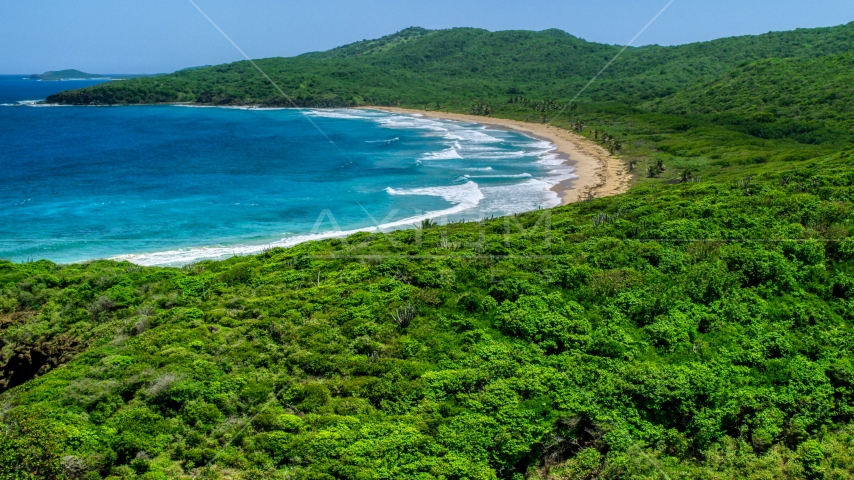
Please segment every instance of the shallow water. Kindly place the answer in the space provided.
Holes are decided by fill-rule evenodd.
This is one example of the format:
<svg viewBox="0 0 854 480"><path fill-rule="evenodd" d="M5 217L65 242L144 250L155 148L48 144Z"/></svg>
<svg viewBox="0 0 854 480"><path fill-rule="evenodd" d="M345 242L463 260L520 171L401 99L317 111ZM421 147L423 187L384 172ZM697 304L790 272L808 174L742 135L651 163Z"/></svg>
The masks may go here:
<svg viewBox="0 0 854 480"><path fill-rule="evenodd" d="M559 199L550 187L573 176L571 167L563 166L548 142L478 125L366 110L314 110L213 108L170 106L108 107L43 107L24 103L70 87L68 82L36 82L16 77L0 77L0 166L0 257L17 261L44 258L59 262L120 257L140 264L178 265L202 259L257 252L269 245L287 246L306 240L379 227L384 229L407 228L427 217L440 220L475 219L558 205ZM74 87L98 83L80 81Z"/></svg>

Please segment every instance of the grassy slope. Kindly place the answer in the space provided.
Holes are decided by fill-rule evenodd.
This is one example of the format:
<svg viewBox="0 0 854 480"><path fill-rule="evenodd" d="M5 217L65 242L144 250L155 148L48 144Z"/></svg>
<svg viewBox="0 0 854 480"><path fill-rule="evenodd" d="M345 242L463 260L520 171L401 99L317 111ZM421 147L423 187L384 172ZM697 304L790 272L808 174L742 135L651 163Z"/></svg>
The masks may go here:
<svg viewBox="0 0 854 480"><path fill-rule="evenodd" d="M750 64L734 71L720 80L652 102L650 108L663 112L682 115L703 115L720 122L736 124L748 121L751 125L751 132L758 136L765 136L797 138L821 126L828 138L818 140L831 140L835 137L853 138L851 127L854 123L854 94L849 84L854 75L854 55L848 53L812 59L771 59Z"/></svg>
<svg viewBox="0 0 854 480"><path fill-rule="evenodd" d="M706 90L698 88L649 107L610 102L585 103L556 121L564 127L578 120L623 142L622 155L643 170L661 161L665 170L624 195L551 210L551 238L546 240L540 211L507 219L312 243L260 255L175 269L143 268L108 261L62 267L45 262L0 265L0 356L5 380L25 380L28 367L42 375L2 394L5 436L0 438L0 473L10 478L72 477L159 478L187 475L240 478L499 478L662 478L849 478L854 468L851 417L854 412L854 243L851 238L852 150L846 138L757 136L739 111L725 122L710 112L663 113ZM548 92L553 83L494 84L464 70L465 64L520 74L512 79L561 77L546 64L526 64L521 57L489 57L484 45L513 34L509 44L578 47L585 59L614 51L559 33L503 32L495 35L469 29L433 33L415 30L393 38L277 63L286 68L347 68L394 72L380 63L356 65L353 58L417 65L431 76L455 79L441 86L464 102L496 92L495 113L509 118L539 118L536 92ZM836 52L847 27L724 40L691 46L668 58L686 72L719 67L715 57L798 56L797 63ZM685 83L677 76L639 88L625 81L629 101ZM632 50L627 75L653 75L634 55L649 55L662 66L660 50ZM397 70L396 83L378 84L373 91L399 95L413 74ZM392 317L411 304L416 316L403 328ZM212 84L233 74L237 64L204 75ZM506 103L507 87L525 91L526 102ZM320 92L322 79L304 76L305 90ZM686 169L701 181L674 184ZM806 119L824 129L824 115ZM760 53L745 51L746 40Z"/></svg>

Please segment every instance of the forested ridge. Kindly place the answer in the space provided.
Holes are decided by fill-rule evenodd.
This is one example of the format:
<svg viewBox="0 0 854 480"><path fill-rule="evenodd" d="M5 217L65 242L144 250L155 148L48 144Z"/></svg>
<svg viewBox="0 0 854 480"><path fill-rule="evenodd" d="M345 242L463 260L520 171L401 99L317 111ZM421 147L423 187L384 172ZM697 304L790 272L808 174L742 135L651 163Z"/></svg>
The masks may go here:
<svg viewBox="0 0 854 480"><path fill-rule="evenodd" d="M539 102L547 99L570 100L622 47L588 42L560 30L491 32L470 27L436 31L413 28L373 41L360 42L329 51L288 58L269 58L256 61L259 67L281 86L297 105L308 107L371 105L431 106L438 102L450 106L467 106L470 101L490 102L497 106L521 94ZM691 86L714 80L742 64L769 58L810 59L848 51L854 40L854 24L830 28L797 30L670 47L650 46L628 49L585 94L583 100L633 102L661 97ZM292 106L247 60L236 63L114 83L52 95L48 103L88 104L131 104L169 102L189 102L224 105L254 104Z"/></svg>
<svg viewBox="0 0 854 480"><path fill-rule="evenodd" d="M850 104L852 25L720 40L687 46L632 48L582 101L561 113L554 122L610 149L635 173L635 185L627 194L504 218L351 236L181 268L141 267L124 262L98 261L69 265L0 262L0 478L138 479L197 478L389 479L786 478L854 478L854 178ZM408 29L395 35L300 57L259 61L303 105L395 104L539 121L548 120L620 47L588 43L562 32L500 32ZM48 100L73 103L135 103L155 101L274 104L281 100L242 62L67 92Z"/></svg>
<svg viewBox="0 0 854 480"><path fill-rule="evenodd" d="M832 141L834 137L851 138L851 127L854 123L854 91L849 87L854 69L854 54L847 53L811 59L768 59L736 69L720 80L684 91L651 103L652 108L672 114L705 114L718 123L747 124L759 134L763 132L777 137L806 138L813 142ZM819 126L823 127L825 138L811 138L812 132Z"/></svg>

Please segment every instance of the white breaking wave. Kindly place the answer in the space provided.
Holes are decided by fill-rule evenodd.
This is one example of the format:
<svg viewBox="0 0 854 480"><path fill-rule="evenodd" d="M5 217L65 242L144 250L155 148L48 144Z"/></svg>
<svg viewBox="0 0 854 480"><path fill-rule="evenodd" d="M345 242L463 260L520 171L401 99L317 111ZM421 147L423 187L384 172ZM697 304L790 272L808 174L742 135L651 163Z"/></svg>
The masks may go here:
<svg viewBox="0 0 854 480"><path fill-rule="evenodd" d="M391 139L385 140L370 140L364 141L367 143L379 143L390 144L394 142L399 141L399 137L396 137Z"/></svg>
<svg viewBox="0 0 854 480"><path fill-rule="evenodd" d="M486 160L502 162L525 157L539 158L536 162L541 168L536 178L530 173L498 175L463 175L458 179L464 183L448 186L400 189L386 188L387 194L395 196L429 196L442 198L451 205L447 208L433 211L376 226L342 231L338 230L289 236L268 244L240 245L232 246L224 245L179 249L162 252L124 255L114 258L144 265L181 265L204 259L219 259L237 255L255 254L271 247L289 247L308 241L347 236L360 232L388 231L410 227L424 220L448 217L481 218L492 215L504 215L560 205L560 196L551 189L560 182L577 178L572 167L567 165L554 151L557 147L550 142L532 138L531 141L510 141L498 138L505 133L475 124L432 119L418 115L400 114L368 110L337 109L333 110L307 110L305 114L318 117L374 121L384 128L417 131L423 136L444 138L448 149L423 154L422 160L473 160L474 166L460 166L458 162L425 162L425 166L433 166L471 172L493 172L493 166L482 166ZM480 187L473 179L526 179L512 184ZM368 140L367 143L390 143L399 140L400 136L389 140ZM516 147L517 151L508 152L501 149L501 142Z"/></svg>
<svg viewBox="0 0 854 480"><path fill-rule="evenodd" d="M160 252L120 255L110 259L121 261L125 261L144 266L179 266L202 260L216 260L235 256L257 254L268 248L281 247L289 247L309 241L346 236L362 231L372 231L376 229L360 229L347 231L331 231L322 233L299 235L282 239L271 243L258 245L212 246L186 248Z"/></svg>
<svg viewBox="0 0 854 480"><path fill-rule="evenodd" d="M21 106L35 108L57 108L72 107L72 105L58 104L47 104L36 103L32 104L22 104L18 106ZM86 106L89 107L99 107L97 106Z"/></svg>
<svg viewBox="0 0 854 480"><path fill-rule="evenodd" d="M248 106L225 106L221 108L240 110L256 111L254 110L263 111L277 111L286 110L286 107L270 107Z"/></svg>
<svg viewBox="0 0 854 480"><path fill-rule="evenodd" d="M555 156L549 156L557 147L551 142L530 137L530 141L522 142L517 141L508 143L522 150L507 152L493 146L489 146L507 141L499 136L505 133L478 124L428 118L420 114L400 114L386 112L379 110L335 109L315 109L307 111L307 115L329 118L370 120L385 128L426 131L427 136L439 136L453 142L447 149L437 152L430 152L422 155L422 160L459 160L463 159L488 160L507 160L538 156L542 159L538 163L545 166L556 166L564 163ZM379 143L383 141L369 141Z"/></svg>
<svg viewBox="0 0 854 480"><path fill-rule="evenodd" d="M460 185L437 187L428 187L405 189L394 189L389 187L385 190L391 195L437 196L454 205L453 207L443 210L428 212L420 216L388 224L388 226L398 226L407 225L425 219L446 216L456 214L477 207L480 202L485 198L483 193L477 183L469 181Z"/></svg>
<svg viewBox="0 0 854 480"><path fill-rule="evenodd" d="M452 147L445 150L438 152L430 152L423 155L423 160L446 160L461 159L463 158L455 148Z"/></svg>
<svg viewBox="0 0 854 480"><path fill-rule="evenodd" d="M392 116L390 117L377 117L376 120L380 125L386 128L401 129L407 129L426 130L432 132L443 133L448 131L448 127L439 122L423 118L405 116Z"/></svg>
<svg viewBox="0 0 854 480"><path fill-rule="evenodd" d="M496 215L505 215L558 206L561 202L559 195L550 189L555 185L548 182L533 178L524 182L508 185L488 187L483 187L482 190L487 198L480 206L481 215L485 216Z"/></svg>
<svg viewBox="0 0 854 480"><path fill-rule="evenodd" d="M489 135L479 130L458 128L444 135L444 138L451 140L455 140L476 143L499 143L503 141L502 139Z"/></svg>
<svg viewBox="0 0 854 480"><path fill-rule="evenodd" d="M532 142L522 143L510 143L512 146L521 147L537 150L541 150L550 151L555 149L557 147L549 141L535 139L531 136Z"/></svg>
<svg viewBox="0 0 854 480"><path fill-rule="evenodd" d="M539 152L519 151L511 152L495 151L497 152L492 152L472 154L468 154L466 158L479 159L514 159L537 156Z"/></svg>
<svg viewBox="0 0 854 480"><path fill-rule="evenodd" d="M483 152L505 152L501 148L490 146L487 144L465 144L465 149L467 153L483 154Z"/></svg>
<svg viewBox="0 0 854 480"><path fill-rule="evenodd" d="M563 165L565 161L558 156L560 155L547 153L540 155L540 159L537 163L541 165L551 166L554 165Z"/></svg>
<svg viewBox="0 0 854 480"><path fill-rule="evenodd" d="M317 117L327 118L342 119L365 119L368 117L352 114L354 113L346 113L341 110L310 110L306 112L305 111L305 115Z"/></svg>
<svg viewBox="0 0 854 480"><path fill-rule="evenodd" d="M390 187L385 190L392 195L414 195L437 196L455 205L447 209L434 211L377 226L342 231L338 230L287 237L268 244L224 246L224 245L178 249L160 252L131 254L112 257L113 260L125 261L144 266L178 266L202 260L215 260L233 256L257 254L269 248L282 247L289 247L309 241L344 237L361 232L383 232L412 226L426 219L435 219L459 213L476 207L484 197L477 184L472 181L465 184L446 187L430 187L407 189L394 189Z"/></svg>
<svg viewBox="0 0 854 480"><path fill-rule="evenodd" d="M518 178L532 178L532 175L529 173L523 173L521 174L517 174L495 175L464 175L465 178L478 179L496 179L503 178L507 179Z"/></svg>

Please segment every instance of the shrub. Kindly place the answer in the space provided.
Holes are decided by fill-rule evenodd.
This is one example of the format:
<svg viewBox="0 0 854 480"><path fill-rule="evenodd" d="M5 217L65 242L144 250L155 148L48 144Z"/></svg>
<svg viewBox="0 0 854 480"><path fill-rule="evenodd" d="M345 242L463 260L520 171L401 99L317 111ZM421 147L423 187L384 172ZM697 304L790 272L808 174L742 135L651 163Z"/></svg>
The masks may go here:
<svg viewBox="0 0 854 480"><path fill-rule="evenodd" d="M303 386L297 398L297 408L304 412L313 412L326 405L330 399L330 390L324 385L320 383L309 383Z"/></svg>
<svg viewBox="0 0 854 480"><path fill-rule="evenodd" d="M578 343L585 343L590 333L590 323L582 316L583 308L575 302L564 303L559 294L551 294L545 298L523 295L515 302L505 301L499 309L498 326L506 333L536 343L546 349L562 349Z"/></svg>
<svg viewBox="0 0 854 480"><path fill-rule="evenodd" d="M696 334L696 326L687 315L677 310L673 310L666 315L657 317L651 324L647 325L644 329L653 341L653 344L668 351L674 351L680 344L684 345L690 343Z"/></svg>

